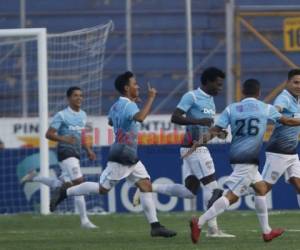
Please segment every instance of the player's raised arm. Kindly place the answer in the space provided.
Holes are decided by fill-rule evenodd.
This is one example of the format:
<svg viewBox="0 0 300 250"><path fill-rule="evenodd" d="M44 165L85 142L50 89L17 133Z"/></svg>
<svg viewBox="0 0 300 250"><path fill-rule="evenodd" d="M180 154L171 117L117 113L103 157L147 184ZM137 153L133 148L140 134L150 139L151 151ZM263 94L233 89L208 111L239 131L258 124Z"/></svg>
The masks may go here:
<svg viewBox="0 0 300 250"><path fill-rule="evenodd" d="M151 87L150 83L148 83L148 97L146 102L144 106L139 112L134 115L133 119L140 122L143 122L144 120L150 112L153 102L156 96L157 92L155 88Z"/></svg>

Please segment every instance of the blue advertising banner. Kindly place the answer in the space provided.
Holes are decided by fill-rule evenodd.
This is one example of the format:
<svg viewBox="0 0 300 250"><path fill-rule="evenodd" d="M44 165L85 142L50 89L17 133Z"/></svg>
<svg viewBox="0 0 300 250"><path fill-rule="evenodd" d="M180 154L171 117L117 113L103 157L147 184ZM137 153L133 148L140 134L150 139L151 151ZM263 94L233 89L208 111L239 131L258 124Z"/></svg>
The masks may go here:
<svg viewBox="0 0 300 250"><path fill-rule="evenodd" d="M28 171L35 169L39 170L39 155L37 150L31 149L5 149L0 152L0 213L11 213L39 211L39 185L35 183L26 185L21 185L20 180ZM182 183L181 162L179 155L179 145L167 145L163 146L139 146L139 155L141 160L146 167L154 183ZM132 202L132 198L135 188L129 187L126 182L122 181L106 196L101 197L96 195L87 197L87 205L89 210L95 212L107 211L116 212L141 211L141 207L133 207ZM268 205L270 209L298 209L296 194L291 185L286 183L282 177L268 196ZM231 172L231 168L229 164L228 157L229 144L210 144L208 147L214 160L218 181L221 187L227 177ZM183 211L188 209L183 199L161 195L155 196L158 211ZM97 162L89 162L83 153L82 168L91 168L94 166L105 166L107 159L108 151L108 147L95 148L98 158ZM231 207L231 209L254 209L253 195L246 195L238 203ZM50 172L52 176L59 176L59 169L55 152L50 151ZM99 181L98 169L85 178L90 181ZM202 211L202 193L200 189L197 199L197 209ZM61 205L68 211L74 209L72 202ZM260 169L261 171L264 163L264 151L261 152L261 164Z"/></svg>

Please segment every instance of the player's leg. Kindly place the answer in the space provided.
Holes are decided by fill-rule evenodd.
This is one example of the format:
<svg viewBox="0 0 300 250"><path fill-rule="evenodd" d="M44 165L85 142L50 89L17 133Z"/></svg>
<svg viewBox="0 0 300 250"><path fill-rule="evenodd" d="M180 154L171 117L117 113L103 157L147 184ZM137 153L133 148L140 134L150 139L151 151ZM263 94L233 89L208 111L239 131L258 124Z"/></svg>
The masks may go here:
<svg viewBox="0 0 300 250"><path fill-rule="evenodd" d="M181 198L191 199L195 197L195 196L185 185L181 184L173 183L175 184L152 184L152 188L153 192L162 194L170 196L175 196Z"/></svg>
<svg viewBox="0 0 300 250"><path fill-rule="evenodd" d="M205 223L214 218L225 211L230 205L238 201L239 197L233 192L229 190L225 195L221 197L213 204L211 208L210 208L201 216L200 217L198 223L201 229Z"/></svg>
<svg viewBox="0 0 300 250"><path fill-rule="evenodd" d="M198 179L190 173L187 164L186 160L184 158L182 167L183 169L183 174L185 178L185 184L152 184L152 191L158 193L167 195L171 196L175 196L181 198L185 198L190 199L194 198L198 191L200 184Z"/></svg>
<svg viewBox="0 0 300 250"><path fill-rule="evenodd" d="M297 194L298 207L299 206L300 208L300 166L299 157L298 155L294 155L293 157L293 161L291 161L290 160L291 164L287 169L285 173L285 177L286 181L293 185Z"/></svg>
<svg viewBox="0 0 300 250"><path fill-rule="evenodd" d="M171 237L176 236L176 232L168 229L161 225L158 220L156 210L155 203L153 199L152 187L150 177L143 164L139 161L134 167L131 167L133 171L128 175L127 180L130 184L135 184L139 188L140 192L140 199L142 207L148 222L151 226L151 236L156 237L154 236Z"/></svg>
<svg viewBox="0 0 300 250"><path fill-rule="evenodd" d="M290 164L291 157L290 155L286 155L268 152L266 152L266 161L261 175L267 186L266 185L267 188L266 193L271 190L273 185L276 184L276 183L286 170Z"/></svg>
<svg viewBox="0 0 300 250"><path fill-rule="evenodd" d="M102 173L101 172L99 183L93 182L86 182L82 183L79 185L68 188L66 191L67 196L89 195L94 194L104 194L108 193L110 189L116 185L120 179L125 178L128 174L126 173L127 167L122 168L121 164L120 164L113 162L108 162L106 167ZM123 173L120 172L122 171Z"/></svg>
<svg viewBox="0 0 300 250"><path fill-rule="evenodd" d="M80 164L79 159L78 159L74 157L70 157L61 162L60 165L63 171L64 172L62 176L65 174L67 178L71 180L71 185L75 186L79 185L84 182L84 179L80 168ZM87 215L85 199L83 195L79 196L75 196L74 199L75 208L79 213L82 227L85 228L95 228L98 227L91 223ZM70 185L65 185L64 183L64 187L66 187L70 186Z"/></svg>
<svg viewBox="0 0 300 250"><path fill-rule="evenodd" d="M42 176L37 173L36 170L32 170L21 179L21 184L23 184L29 182L39 182L48 186L52 189L62 186L63 182L55 176L51 176L47 177Z"/></svg>
<svg viewBox="0 0 300 250"><path fill-rule="evenodd" d="M224 212L230 205L234 203L238 200L238 196L235 195L232 191L228 191L225 195L221 197L215 202L213 204L204 214L197 219L193 217L190 223L191 234L191 238L193 243L197 243L199 239L201 231L201 230L206 223Z"/></svg>
<svg viewBox="0 0 300 250"><path fill-rule="evenodd" d="M187 199L191 199L195 197L195 195L197 195L199 187L200 187L200 183L197 177L192 174L189 168L188 164L184 158L183 161L183 166L182 164L183 175L185 180L185 184L176 184L178 183L172 184L158 184L152 183L152 192L153 192L170 196L175 196L181 198ZM140 193L139 189L137 189L133 197L133 205L136 206L140 204Z"/></svg>
<svg viewBox="0 0 300 250"><path fill-rule="evenodd" d="M191 199L195 197L195 196L185 185L181 184L174 183L172 184L160 184L152 183L152 192L166 195L171 196L175 196L181 198ZM133 199L133 205L136 206L140 204L140 193L139 189L137 189L134 194Z"/></svg>
<svg viewBox="0 0 300 250"><path fill-rule="evenodd" d="M196 151L184 159L184 173L188 173L195 177L194 179L190 179L189 186L186 181L186 186L196 195L199 188L199 179L202 184L203 196L203 207L206 212L208 208L208 203L213 194L214 190L220 190L217 182L215 176L215 169L213 161L209 151L206 147L199 147ZM219 228L217 222L217 218L213 217L208 223L207 237L234 237L234 235L224 233ZM219 198L223 193L219 193L222 194L216 198Z"/></svg>
<svg viewBox="0 0 300 250"><path fill-rule="evenodd" d="M233 171L231 175L227 179L225 183L229 190L220 198L215 202L213 204L197 221L194 217L190 223L191 231L191 238L194 243L196 243L200 236L201 228L210 220L216 217L225 211L230 205L234 203L244 194L251 182L251 172L250 174L251 167L247 167L247 165L243 164L236 164L231 167L233 167Z"/></svg>
<svg viewBox="0 0 300 250"><path fill-rule="evenodd" d="M257 172L254 183L252 186L255 191L255 207L257 216L261 227L262 233L262 237L265 242L267 242L271 241L275 238L279 237L284 231L283 229L279 228L272 229L269 224L268 216L268 212L266 198L265 194L267 193L268 187L264 181L261 181L261 176L258 171Z"/></svg>
<svg viewBox="0 0 300 250"><path fill-rule="evenodd" d="M255 207L256 213L261 227L263 234L267 234L271 232L271 228L269 224L268 215L268 211L266 199L266 194L268 190L268 186L267 186L266 182L259 180L257 181L255 181L255 182L252 186L255 191L255 198L254 196Z"/></svg>
<svg viewBox="0 0 300 250"><path fill-rule="evenodd" d="M219 187L216 181L215 175L211 174L201 179L203 194L203 205L204 211L206 211L211 207L213 203L221 197L222 197L223 191ZM235 237L234 235L225 233L221 230L218 227L217 221L217 217L215 217L208 221L208 227L206 236L209 237ZM211 203L210 205L209 207L209 203ZM211 201L214 200L213 202Z"/></svg>

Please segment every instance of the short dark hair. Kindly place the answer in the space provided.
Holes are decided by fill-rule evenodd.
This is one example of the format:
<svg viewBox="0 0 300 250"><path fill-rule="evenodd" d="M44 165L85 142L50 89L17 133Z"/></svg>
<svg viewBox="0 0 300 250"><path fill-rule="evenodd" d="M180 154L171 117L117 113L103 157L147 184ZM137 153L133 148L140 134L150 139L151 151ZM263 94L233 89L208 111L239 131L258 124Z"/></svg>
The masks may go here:
<svg viewBox="0 0 300 250"><path fill-rule="evenodd" d="M225 79L225 73L221 70L215 67L210 67L206 69L205 69L202 74L201 77L201 81L202 85L206 85L209 81L214 81L219 77L223 79Z"/></svg>
<svg viewBox="0 0 300 250"><path fill-rule="evenodd" d="M121 94L125 94L124 93L125 86L129 84L129 79L134 76L132 72L128 71L125 72L125 73L118 75L115 81L115 86L116 90L120 92Z"/></svg>
<svg viewBox="0 0 300 250"><path fill-rule="evenodd" d="M288 74L288 80L289 80L295 76L296 75L300 75L300 69L293 69L289 71Z"/></svg>
<svg viewBox="0 0 300 250"><path fill-rule="evenodd" d="M243 83L242 92L245 96L255 96L259 94L260 88L260 82L256 79L248 79Z"/></svg>
<svg viewBox="0 0 300 250"><path fill-rule="evenodd" d="M82 91L80 87L76 86L74 86L70 87L66 92L66 95L68 98L72 95L74 91L78 90Z"/></svg>

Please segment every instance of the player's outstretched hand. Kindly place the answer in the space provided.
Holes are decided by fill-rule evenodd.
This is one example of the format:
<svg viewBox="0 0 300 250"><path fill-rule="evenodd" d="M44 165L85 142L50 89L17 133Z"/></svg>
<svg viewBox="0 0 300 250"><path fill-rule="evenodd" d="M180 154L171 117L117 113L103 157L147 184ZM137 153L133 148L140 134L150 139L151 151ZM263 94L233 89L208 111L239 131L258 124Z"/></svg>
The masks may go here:
<svg viewBox="0 0 300 250"><path fill-rule="evenodd" d="M151 87L150 83L149 82L147 83L148 87L148 98L153 98L154 99L157 93L157 90L155 88Z"/></svg>

